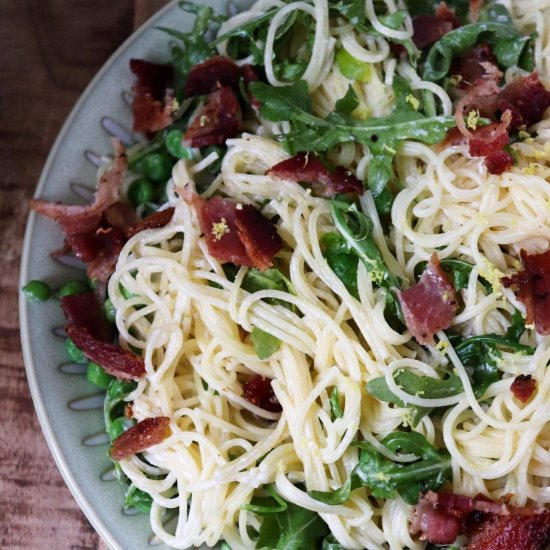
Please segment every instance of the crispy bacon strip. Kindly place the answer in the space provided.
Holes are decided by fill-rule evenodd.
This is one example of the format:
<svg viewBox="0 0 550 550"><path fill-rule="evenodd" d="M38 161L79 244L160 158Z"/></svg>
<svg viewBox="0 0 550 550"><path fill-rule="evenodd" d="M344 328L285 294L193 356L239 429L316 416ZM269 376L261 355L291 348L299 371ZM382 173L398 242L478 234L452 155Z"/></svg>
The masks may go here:
<svg viewBox="0 0 550 550"><path fill-rule="evenodd" d="M505 288L512 288L518 298L524 305L526 309L526 320L529 325L534 322L537 333L545 335L550 333L550 250L539 254L529 254L522 250L521 254L524 270L502 279L502 283Z"/></svg>
<svg viewBox="0 0 550 550"><path fill-rule="evenodd" d="M150 229L155 229L163 227L169 224L172 219L175 209L174 207L170 207L163 210L158 211L151 214L128 229L127 236L129 238L142 231Z"/></svg>
<svg viewBox="0 0 550 550"><path fill-rule="evenodd" d="M107 342L111 340L112 332L108 324L102 307L95 292L86 292L77 294L65 296L61 297L61 306L68 324L82 326L95 338L103 342Z"/></svg>
<svg viewBox="0 0 550 550"><path fill-rule="evenodd" d="M86 327L69 323L66 327L67 333L74 343L84 354L88 359L102 366L107 373L121 380L138 380L145 375L145 367L143 358L135 354L116 345L106 343L92 336Z"/></svg>
<svg viewBox="0 0 550 550"><path fill-rule="evenodd" d="M337 193L352 194L362 195L364 191L363 183L350 172L339 166L332 172L328 170L318 157L311 153L298 153L298 154L271 167L267 174L283 179L296 182L300 182L311 185L313 191L315 196L330 197Z"/></svg>
<svg viewBox="0 0 550 550"><path fill-rule="evenodd" d="M456 292L448 274L441 268L437 255L433 254L426 269L420 278L419 282L405 290L399 292L398 296L407 326L419 343L433 345L434 341L433 336L437 331L448 328L451 324L458 307Z"/></svg>
<svg viewBox="0 0 550 550"><path fill-rule="evenodd" d="M154 417L144 419L120 435L113 443L111 449L111 457L115 460L119 461L143 451L162 442L169 434L169 425L170 419L167 417Z"/></svg>
<svg viewBox="0 0 550 550"><path fill-rule="evenodd" d="M257 100L249 90L249 87L251 83L259 80L259 77L253 65L246 64L241 67L241 76L243 80L244 87L247 93L247 96L250 102L252 107L258 112L261 107L261 102Z"/></svg>
<svg viewBox="0 0 550 550"><path fill-rule="evenodd" d="M502 78L502 74L499 69L496 58L493 53L488 43L483 43L474 47L464 54L456 65L453 66L453 74L457 74L462 77L456 87L463 88L469 88L483 84L484 81L491 80L498 84Z"/></svg>
<svg viewBox="0 0 550 550"><path fill-rule="evenodd" d="M59 203L52 203L37 199L31 200L30 207L41 214L56 221L68 236L78 233L84 233L95 230L99 226L104 211L118 201L119 193L127 167L127 159L124 148L119 140L113 139L113 144L115 152L115 157L112 165L101 178L92 205L67 205Z"/></svg>
<svg viewBox="0 0 550 550"><path fill-rule="evenodd" d="M263 217L257 209L250 205L242 205L242 208L236 210L235 224L237 229L238 235L251 261L252 265L261 270L265 270L273 265L273 257L282 247L283 243L281 238L277 232L275 227L270 221Z"/></svg>
<svg viewBox="0 0 550 550"><path fill-rule="evenodd" d="M452 544L460 534L466 533L472 537L467 550L543 550L550 540L550 513L542 508L517 508L502 502L495 502L481 495L473 499L465 496L451 493L436 493L431 491L422 495L414 509L411 519L410 532L415 535L420 534L420 538L436 544Z"/></svg>
<svg viewBox="0 0 550 550"><path fill-rule="evenodd" d="M189 199L183 191L183 196L193 204L197 210L201 226L208 248L209 253L218 260L224 262L230 262L263 270L271 266L273 256L282 248L282 241L273 224L262 216L255 208L249 205L238 205L230 200L217 197L204 201L197 196Z"/></svg>
<svg viewBox="0 0 550 550"><path fill-rule="evenodd" d="M235 87L238 85L240 70L234 61L225 56L214 56L199 64L193 66L188 76L185 88L185 96L190 97L198 95L205 95L215 91L218 87L223 86Z"/></svg>
<svg viewBox="0 0 550 550"><path fill-rule="evenodd" d="M261 408L274 413L281 412L282 408L275 394L271 385L272 380L260 375L256 375L243 384L243 397L255 405Z"/></svg>
<svg viewBox="0 0 550 550"><path fill-rule="evenodd" d="M225 143L226 139L233 137L239 132L241 123L241 110L239 102L235 94L230 87L224 86L208 95L206 102L202 110L191 123L184 135L183 144L188 147L202 147L212 145L221 145Z"/></svg>
<svg viewBox="0 0 550 550"><path fill-rule="evenodd" d="M483 519L471 535L472 536L466 550L545 550L550 542L550 511L531 510L531 513L526 513L526 508L520 513L513 513L509 515L500 515L492 514Z"/></svg>
<svg viewBox="0 0 550 550"><path fill-rule="evenodd" d="M432 45L453 29L453 22L441 19L434 15L420 15L413 18L412 22L414 31L412 39L416 46L420 49L424 49Z"/></svg>
<svg viewBox="0 0 550 550"><path fill-rule="evenodd" d="M132 106L134 117L134 131L150 133L158 131L167 127L173 122L173 115L175 110L174 97L169 87L173 77L173 70L171 65L158 64L139 59L130 59L130 69L137 78L136 82L133 88L134 96Z"/></svg>
<svg viewBox="0 0 550 550"><path fill-rule="evenodd" d="M525 403L529 401L532 395L536 392L537 386L537 381L530 376L532 375L518 375L514 380L510 388L513 394L517 399L523 403Z"/></svg>

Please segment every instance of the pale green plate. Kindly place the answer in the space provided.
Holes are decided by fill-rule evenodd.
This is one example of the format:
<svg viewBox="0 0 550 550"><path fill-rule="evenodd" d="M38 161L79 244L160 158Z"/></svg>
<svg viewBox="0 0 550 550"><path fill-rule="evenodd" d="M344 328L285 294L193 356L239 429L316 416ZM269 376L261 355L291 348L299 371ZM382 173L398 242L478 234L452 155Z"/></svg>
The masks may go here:
<svg viewBox="0 0 550 550"><path fill-rule="evenodd" d="M111 478L102 418L102 396L86 380L79 367L68 365L62 339L54 333L54 328L63 326L64 319L57 300L52 299L45 303L28 303L22 294L20 300L20 321L22 344L28 380L38 418L56 463L73 495L89 520L104 540L115 550L151 549L151 531L147 514L130 515L122 511L125 488ZM36 197L70 203L79 200L71 186L72 181L94 187L96 168L90 160L97 162L100 156L89 152L107 154L111 152L109 133L120 133L120 127L131 128L133 118L123 94L131 89L133 78L127 65L131 57L163 62L169 59L167 35L153 28L160 25L188 31L194 17L182 11L173 3L156 15L126 41L99 72L78 102L63 127L51 151L36 191ZM23 248L21 271L21 286L33 279L45 280L54 288L76 275L74 268L62 265L51 258L49 253L62 247L63 237L56 224L30 212ZM201 0L223 14L227 10L226 0ZM251 0L234 0L234 6L241 9L251 4Z"/></svg>

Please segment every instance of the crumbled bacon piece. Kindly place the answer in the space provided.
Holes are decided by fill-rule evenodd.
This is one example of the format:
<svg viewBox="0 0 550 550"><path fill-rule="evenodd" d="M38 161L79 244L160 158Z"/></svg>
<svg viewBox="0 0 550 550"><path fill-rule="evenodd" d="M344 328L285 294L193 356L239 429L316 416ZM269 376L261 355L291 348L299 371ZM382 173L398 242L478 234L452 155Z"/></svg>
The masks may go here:
<svg viewBox="0 0 550 550"><path fill-rule="evenodd" d="M157 229L166 226L171 220L175 211L174 207L170 207L153 213L141 220L127 230L127 237L129 238L142 231L150 229Z"/></svg>
<svg viewBox="0 0 550 550"><path fill-rule="evenodd" d="M104 211L118 201L119 191L124 179L127 166L127 159L124 148L119 140L112 140L115 151L115 158L110 168L105 172L101 178L92 204L86 205L67 205L59 203L52 203L36 199L31 200L30 207L46 217L53 219L60 225L66 235L70 236L79 233L85 233L96 230L99 225Z"/></svg>
<svg viewBox="0 0 550 550"><path fill-rule="evenodd" d="M522 250L521 254L524 270L513 275L502 279L502 283L505 288L513 288L517 297L524 305L526 309L526 320L528 324L534 322L537 333L545 335L550 333L550 250L539 254L529 254Z"/></svg>
<svg viewBox="0 0 550 550"><path fill-rule="evenodd" d="M413 509L410 528L411 534L421 534L420 538L436 544L452 544L460 534L467 533L471 538L467 550L543 550L550 540L550 512L536 508L517 508L502 502L495 502L481 495L474 498L448 493L435 493L431 491L420 497L418 504Z"/></svg>
<svg viewBox="0 0 550 550"><path fill-rule="evenodd" d="M237 135L240 129L241 119L241 109L237 98L234 92L229 87L225 86L209 94L202 110L192 122L185 133L183 142L185 146L192 147L202 147L212 145L220 145L224 144L226 140Z"/></svg>
<svg viewBox="0 0 550 550"><path fill-rule="evenodd" d="M123 433L116 439L113 442L111 449L111 457L115 460L120 461L130 456L141 452L164 441L169 433L169 427L170 419L167 417L154 417L144 419Z"/></svg>
<svg viewBox="0 0 550 550"><path fill-rule="evenodd" d="M513 158L508 152L504 151L496 151L491 153L485 157L485 164L489 173L495 175L499 175L510 169L513 165Z"/></svg>
<svg viewBox="0 0 550 550"><path fill-rule="evenodd" d="M461 79L456 86L460 88L467 88L478 85L484 81L492 79L498 83L503 74L499 72L497 61L488 43L483 43L474 47L465 53L457 64L453 68L452 73L460 75Z"/></svg>
<svg viewBox="0 0 550 550"><path fill-rule="evenodd" d="M174 104L174 97L169 87L173 77L173 69L171 65L158 64L139 59L130 59L130 70L138 78L133 88L134 96L132 107L134 116L134 132L155 132L165 128L173 122Z"/></svg>
<svg viewBox="0 0 550 550"><path fill-rule="evenodd" d="M273 265L272 258L282 247L282 239L278 234L275 227L270 221L263 217L257 209L250 205L242 205L242 208L236 210L235 224L237 229L238 235L253 265L260 270L265 270Z"/></svg>
<svg viewBox="0 0 550 550"><path fill-rule="evenodd" d="M93 337L104 342L111 341L112 332L108 324L102 307L97 296L94 292L86 292L61 297L61 306L68 324L76 325L86 328Z"/></svg>
<svg viewBox="0 0 550 550"><path fill-rule="evenodd" d="M329 197L337 193L352 194L362 195L364 191L363 183L350 172L340 166L335 168L332 172L328 170L318 157L311 153L298 153L298 154L273 166L267 173L276 177L287 180L296 182L300 182L311 185L313 191L316 196Z"/></svg>
<svg viewBox="0 0 550 550"><path fill-rule="evenodd" d="M529 509L524 509L519 513L514 513L507 515L491 514L481 520L471 536L467 550L545 550L550 542L550 512L532 509L529 514L525 512Z"/></svg>
<svg viewBox="0 0 550 550"><path fill-rule="evenodd" d="M449 21L440 19L434 15L420 15L413 18L412 22L414 31L412 39L416 46L420 49L424 49L434 44L446 34L453 30L453 23Z"/></svg>
<svg viewBox="0 0 550 550"><path fill-rule="evenodd" d="M190 97L198 95L205 95L215 91L218 87L223 86L235 87L238 83L240 70L233 60L219 55L210 58L200 64L194 65L189 74L185 87L185 96Z"/></svg>
<svg viewBox="0 0 550 550"><path fill-rule="evenodd" d="M537 386L537 381L530 376L532 375L518 375L514 380L510 388L513 394L517 399L523 403L528 402L531 397L536 390Z"/></svg>
<svg viewBox="0 0 550 550"><path fill-rule="evenodd" d="M513 117L511 124L510 131L517 131L522 125L529 127L542 119L544 112L550 105L550 93L539 80L538 74L535 72L528 76L517 78L505 87L498 95L498 103L497 108L502 112L507 109L511 109Z"/></svg>
<svg viewBox="0 0 550 550"><path fill-rule="evenodd" d="M107 226L117 229L126 235L130 228L139 222L138 217L134 208L130 205L119 201L114 204L105 210L104 215L104 220Z"/></svg>
<svg viewBox="0 0 550 550"><path fill-rule="evenodd" d="M253 404L261 408L273 413L281 412L282 408L275 394L271 385L272 380L260 375L256 375L243 384L243 396Z"/></svg>
<svg viewBox="0 0 550 550"><path fill-rule="evenodd" d="M439 20L451 22L453 26L453 29L457 28L461 26L461 22L455 13L455 11L451 9L447 6L446 2L441 1L436 8L435 15Z"/></svg>
<svg viewBox="0 0 550 550"><path fill-rule="evenodd" d="M238 205L231 200L214 197L205 202L197 198L193 200L198 211L201 228L204 233L210 255L223 262L230 262L263 270L272 265L272 259L282 246L282 241L273 224L262 216L254 207L247 205Z"/></svg>
<svg viewBox="0 0 550 550"><path fill-rule="evenodd" d="M433 254L427 267L418 283L405 290L399 292L398 296L403 312L406 324L409 329L418 342L424 345L428 344L433 345L434 341L433 336L437 331L445 329L450 326L458 307L456 292L448 275L441 267L437 255Z"/></svg>
<svg viewBox="0 0 550 550"><path fill-rule="evenodd" d="M470 22L472 23L476 23L480 12L484 2L484 0L470 0L469 13Z"/></svg>
<svg viewBox="0 0 550 550"><path fill-rule="evenodd" d="M106 343L94 337L85 326L70 323L66 327L67 333L74 343L84 354L88 359L102 366L107 373L121 380L138 380L145 375L145 367L143 358L127 350L122 349L120 346Z"/></svg>

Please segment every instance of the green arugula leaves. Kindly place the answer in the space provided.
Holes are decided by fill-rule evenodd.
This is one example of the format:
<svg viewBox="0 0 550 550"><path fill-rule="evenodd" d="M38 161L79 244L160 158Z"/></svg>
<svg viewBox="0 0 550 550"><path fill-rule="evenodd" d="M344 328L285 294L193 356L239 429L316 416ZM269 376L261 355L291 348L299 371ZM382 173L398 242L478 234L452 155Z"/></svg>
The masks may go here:
<svg viewBox="0 0 550 550"><path fill-rule="evenodd" d="M190 32L183 32L165 27L156 27L179 41L171 46L172 60L175 73L175 87L176 97L182 99L185 82L190 71L193 66L202 62L214 54L214 48L205 40L205 34L212 24L218 24L224 21L225 17L217 14L211 7L184 0L177 3L179 7L186 12L195 15L195 22Z"/></svg>
<svg viewBox="0 0 550 550"><path fill-rule="evenodd" d="M478 22L460 27L448 33L432 46L426 58L423 75L424 79L437 82L447 76L451 67L453 59L460 56L477 44L487 41L501 68L507 68L517 66L529 72L533 69L533 36L525 36L519 31L515 27L508 11L504 6L497 4L491 4L481 11Z"/></svg>
<svg viewBox="0 0 550 550"><path fill-rule="evenodd" d="M397 385L405 390L409 394L427 399L433 399L449 397L461 393L463 389L462 383L459 377L453 374L444 379L438 379L426 376L418 375L407 369L398 369L394 375L394 379ZM407 407L410 405L404 402L393 394L390 390L386 382L385 377L378 377L368 382L366 388L368 393L373 396L382 401L394 403L401 407ZM411 405L411 422L413 427L417 426L421 419L433 409Z"/></svg>
<svg viewBox="0 0 550 550"><path fill-rule="evenodd" d="M257 327L253 327L251 335L252 342L258 358L263 360L268 358L279 349L281 342L278 338L263 330Z"/></svg>
<svg viewBox="0 0 550 550"><path fill-rule="evenodd" d="M322 541L329 531L328 527L317 513L283 500L277 495L277 499L273 496L274 505L263 510L256 508L254 512L264 516L260 528L259 535L256 545L256 549L265 550L302 550L319 547Z"/></svg>
<svg viewBox="0 0 550 550"><path fill-rule="evenodd" d="M446 272L450 274L453 285L457 292L466 288L467 288L470 275L474 265L466 261L455 258L447 258L449 259L440 260L440 265ZM415 267L415 277L419 277L426 269L428 262L420 262ZM490 283L481 277L479 279L488 294L491 292L492 288Z"/></svg>
<svg viewBox="0 0 550 550"><path fill-rule="evenodd" d="M452 477L450 454L443 450L436 450L421 434L414 432L400 432L396 431L388 435L381 443L393 452L412 453L419 458L414 462L400 463L394 462L381 454L369 443L361 442L353 444L361 449L359 462L352 471L350 476L341 488L333 492L310 491L310 496L325 503L334 505L343 504L348 500L352 491L360 487L368 487L373 496L386 499L393 498L397 492L408 504L415 504L418 500L420 493L429 490L436 490Z"/></svg>
<svg viewBox="0 0 550 550"><path fill-rule="evenodd" d="M409 84L402 78L397 75L394 79L394 91L396 98L396 107L393 113L385 117L362 120L354 119L350 114L353 110L353 97L349 91L337 106L337 110L323 119L312 114L312 106L306 81L298 81L286 87L273 87L261 82L253 82L250 87L253 95L262 103L261 114L265 119L276 122L285 120L290 122L290 131L277 137L292 155L303 151L324 152L339 144L354 141L367 146L373 155L369 168L368 179L369 186L378 205L382 197L384 206L383 214L391 207L391 198L388 194L387 185L393 174L393 160L402 141L409 139L416 140L429 144L440 143L445 137L447 130L455 125L455 117L437 116L427 116L413 107L414 103L407 100L412 94Z"/></svg>

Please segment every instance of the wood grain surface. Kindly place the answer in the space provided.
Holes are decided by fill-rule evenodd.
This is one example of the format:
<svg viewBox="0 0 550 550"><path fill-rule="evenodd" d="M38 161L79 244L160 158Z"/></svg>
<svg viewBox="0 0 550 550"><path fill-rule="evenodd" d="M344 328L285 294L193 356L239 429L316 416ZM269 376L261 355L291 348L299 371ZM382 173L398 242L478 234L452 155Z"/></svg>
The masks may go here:
<svg viewBox="0 0 550 550"><path fill-rule="evenodd" d="M39 426L27 386L20 344L18 322L18 280L22 241L27 214L27 203L33 193L48 152L63 122L84 88L110 55L129 34L155 11L166 4L167 0L13 0L0 0L0 397L3 414L0 426L0 548L33 550L45 547L57 550L92 550L107 549L79 509L56 468Z"/></svg>

